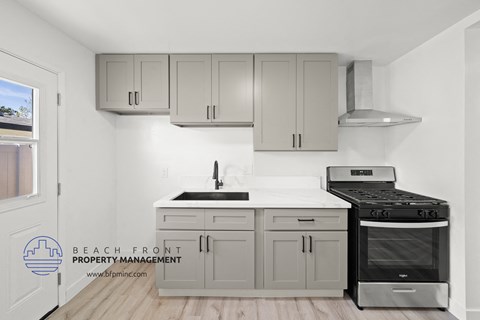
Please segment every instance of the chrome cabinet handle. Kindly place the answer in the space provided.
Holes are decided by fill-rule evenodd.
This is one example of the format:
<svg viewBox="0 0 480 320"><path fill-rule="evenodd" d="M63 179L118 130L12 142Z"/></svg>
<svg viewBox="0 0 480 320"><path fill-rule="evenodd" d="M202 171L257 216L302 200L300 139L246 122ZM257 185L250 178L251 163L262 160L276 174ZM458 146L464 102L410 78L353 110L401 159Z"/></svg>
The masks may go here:
<svg viewBox="0 0 480 320"><path fill-rule="evenodd" d="M309 235L309 246L310 244L309 252L312 253L312 252L313 248L312 250L313 244L312 237L313 236Z"/></svg>
<svg viewBox="0 0 480 320"><path fill-rule="evenodd" d="M412 288L392 288L392 292L397 293L415 293L416 291L416 289Z"/></svg>
<svg viewBox="0 0 480 320"><path fill-rule="evenodd" d="M139 105L139 92L137 91L135 91L135 105Z"/></svg>
<svg viewBox="0 0 480 320"><path fill-rule="evenodd" d="M216 119L216 112L215 111L216 107L217 106L213 105L213 119Z"/></svg>
<svg viewBox="0 0 480 320"><path fill-rule="evenodd" d="M206 252L208 253L210 251L209 248L209 237L211 236L207 235L206 240Z"/></svg>
<svg viewBox="0 0 480 320"><path fill-rule="evenodd" d="M133 105L133 97L132 92L129 92L128 95L128 101L129 105Z"/></svg>
<svg viewBox="0 0 480 320"><path fill-rule="evenodd" d="M302 234L302 253L305 253L305 238Z"/></svg>
<svg viewBox="0 0 480 320"><path fill-rule="evenodd" d="M207 106L207 119L209 120L210 119L209 114L209 110L210 106L208 104Z"/></svg>
<svg viewBox="0 0 480 320"><path fill-rule="evenodd" d="M299 148L303 147L302 146L301 134L299 134Z"/></svg>
<svg viewBox="0 0 480 320"><path fill-rule="evenodd" d="M202 241L203 235L200 235L199 240L199 252L202 252Z"/></svg>
<svg viewBox="0 0 480 320"><path fill-rule="evenodd" d="M292 147L295 148L295 134L292 134L292 139L293 137L292 142Z"/></svg>

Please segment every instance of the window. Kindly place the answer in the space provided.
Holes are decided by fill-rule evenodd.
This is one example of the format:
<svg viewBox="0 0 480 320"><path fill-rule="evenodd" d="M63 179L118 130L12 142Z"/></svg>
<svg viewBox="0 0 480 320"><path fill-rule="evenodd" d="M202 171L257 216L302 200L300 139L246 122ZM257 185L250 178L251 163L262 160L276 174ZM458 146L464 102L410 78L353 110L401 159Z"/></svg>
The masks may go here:
<svg viewBox="0 0 480 320"><path fill-rule="evenodd" d="M38 103L38 89L6 79L0 78L0 201L11 198L33 195L37 193L37 159L38 137L37 107Z"/></svg>

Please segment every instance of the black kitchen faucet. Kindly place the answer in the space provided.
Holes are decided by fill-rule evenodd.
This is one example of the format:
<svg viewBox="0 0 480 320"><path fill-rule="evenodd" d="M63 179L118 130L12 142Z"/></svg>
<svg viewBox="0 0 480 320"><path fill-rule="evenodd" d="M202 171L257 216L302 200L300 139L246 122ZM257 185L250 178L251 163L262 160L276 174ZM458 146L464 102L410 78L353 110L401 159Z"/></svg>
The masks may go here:
<svg viewBox="0 0 480 320"><path fill-rule="evenodd" d="M219 190L219 188L223 186L223 181L219 180L218 177L218 163L216 160L214 163L214 168L213 175L212 179L215 179L215 190Z"/></svg>

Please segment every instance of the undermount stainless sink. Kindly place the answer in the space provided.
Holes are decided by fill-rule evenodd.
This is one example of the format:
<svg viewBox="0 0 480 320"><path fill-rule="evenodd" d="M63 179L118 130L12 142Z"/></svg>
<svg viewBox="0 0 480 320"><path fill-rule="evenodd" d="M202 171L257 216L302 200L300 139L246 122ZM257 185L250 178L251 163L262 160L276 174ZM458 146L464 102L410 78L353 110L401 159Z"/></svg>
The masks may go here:
<svg viewBox="0 0 480 320"><path fill-rule="evenodd" d="M171 200L178 201L249 201L249 192L185 192Z"/></svg>

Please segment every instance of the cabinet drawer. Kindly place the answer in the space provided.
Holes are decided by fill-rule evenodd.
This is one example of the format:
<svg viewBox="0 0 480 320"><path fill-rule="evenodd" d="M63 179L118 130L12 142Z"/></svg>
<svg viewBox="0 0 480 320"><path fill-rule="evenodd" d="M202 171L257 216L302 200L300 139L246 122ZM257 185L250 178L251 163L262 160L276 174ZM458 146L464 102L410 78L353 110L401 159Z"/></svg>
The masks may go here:
<svg viewBox="0 0 480 320"><path fill-rule="evenodd" d="M254 230L254 209L205 209L205 230Z"/></svg>
<svg viewBox="0 0 480 320"><path fill-rule="evenodd" d="M416 307L443 308L448 308L448 283L417 283L413 282L407 283L377 283L359 282L358 289L358 305L362 307L380 306L389 307L407 307L412 308Z"/></svg>
<svg viewBox="0 0 480 320"><path fill-rule="evenodd" d="M204 209L166 209L158 208L156 216L156 225L157 229L204 229Z"/></svg>
<svg viewBox="0 0 480 320"><path fill-rule="evenodd" d="M347 230L347 209L265 209L265 230Z"/></svg>

